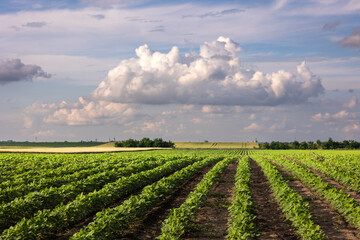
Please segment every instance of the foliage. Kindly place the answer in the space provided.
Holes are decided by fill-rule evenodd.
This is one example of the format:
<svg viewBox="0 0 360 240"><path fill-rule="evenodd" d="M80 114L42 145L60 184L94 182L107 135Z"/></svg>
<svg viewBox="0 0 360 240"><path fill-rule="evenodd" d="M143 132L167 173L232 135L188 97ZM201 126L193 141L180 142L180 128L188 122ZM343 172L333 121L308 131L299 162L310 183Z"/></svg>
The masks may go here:
<svg viewBox="0 0 360 240"><path fill-rule="evenodd" d="M132 222L142 217L160 201L164 199L168 195L178 186L191 176L202 168L209 164L221 160L218 158L206 158L205 160L197 162L176 172L168 177L164 178L153 184L145 187L139 195L133 195L122 204L114 208L110 208L98 213L94 221L70 238L73 239L117 239L129 226Z"/></svg>
<svg viewBox="0 0 360 240"><path fill-rule="evenodd" d="M310 212L308 204L300 195L300 194L287 185L286 181L283 178L277 168L273 165L267 160L263 158L258 156L254 156L253 159L259 164L263 171L270 184L271 188L275 195L276 200L279 202L281 209L285 214L286 218L291 221L292 225L295 227L295 231L300 235L302 239L310 240L316 240L325 239L324 233L320 230L320 226L316 225L312 220L312 216Z"/></svg>
<svg viewBox="0 0 360 240"><path fill-rule="evenodd" d="M327 200L341 213L342 213L347 220L348 221L353 224L360 230L360 203L350 196L341 190L335 189L337 188L323 181L321 177L300 166L299 164L293 161L286 160L279 156L273 156L272 159L278 164L284 167L289 170L298 178L306 184L317 191L320 194Z"/></svg>
<svg viewBox="0 0 360 240"><path fill-rule="evenodd" d="M174 148L174 143L170 141L165 141L161 138L156 138L153 140L149 140L151 139L145 137L140 140L138 140L130 139L115 143L115 147L151 147L170 148Z"/></svg>
<svg viewBox="0 0 360 240"><path fill-rule="evenodd" d="M188 196L184 203L178 208L172 209L167 219L163 222L162 227L162 233L157 239L163 240L174 239L179 239L181 235L185 232L185 228L194 217L197 210L201 207L205 200L212 187L233 158L228 158L218 163L205 175L201 181L195 188Z"/></svg>
<svg viewBox="0 0 360 240"><path fill-rule="evenodd" d="M257 235L255 230L255 226L253 222L255 218L254 211L255 206L252 200L251 192L250 188L251 178L251 172L249 159L248 155L238 160L237 172L235 176L236 183L235 184L235 190L234 199L232 204L229 208L229 213L230 217L229 222L228 234L226 238L230 240L245 239L253 239Z"/></svg>
<svg viewBox="0 0 360 240"><path fill-rule="evenodd" d="M298 141L289 142L285 142L273 141L270 143L264 143L260 144L260 148L265 149L304 149L302 150L309 149L359 149L360 147L360 143L353 140L345 140L342 142L338 142L331 139L333 138L329 138L328 141L322 142L318 139L315 143L311 141L306 142L304 141L299 143Z"/></svg>

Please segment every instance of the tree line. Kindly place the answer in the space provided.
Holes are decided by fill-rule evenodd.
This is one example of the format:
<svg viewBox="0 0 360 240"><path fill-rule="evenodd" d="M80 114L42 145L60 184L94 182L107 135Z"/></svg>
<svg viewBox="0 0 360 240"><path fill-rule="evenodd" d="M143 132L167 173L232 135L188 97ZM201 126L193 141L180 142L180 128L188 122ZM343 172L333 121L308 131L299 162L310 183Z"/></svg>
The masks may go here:
<svg viewBox="0 0 360 240"><path fill-rule="evenodd" d="M175 146L175 144L173 142L169 141L165 141L161 138L156 138L153 140L145 137L140 140L130 139L118 142L115 143L115 147L153 147L170 148L174 148Z"/></svg>
<svg viewBox="0 0 360 240"><path fill-rule="evenodd" d="M360 143L353 140L345 140L341 142L335 141L331 138L330 138L326 141L322 142L319 140L315 141L317 142L307 141L300 142L296 141L290 142L285 142L273 141L270 143L263 143L259 144L260 148L263 149L359 149L360 147Z"/></svg>

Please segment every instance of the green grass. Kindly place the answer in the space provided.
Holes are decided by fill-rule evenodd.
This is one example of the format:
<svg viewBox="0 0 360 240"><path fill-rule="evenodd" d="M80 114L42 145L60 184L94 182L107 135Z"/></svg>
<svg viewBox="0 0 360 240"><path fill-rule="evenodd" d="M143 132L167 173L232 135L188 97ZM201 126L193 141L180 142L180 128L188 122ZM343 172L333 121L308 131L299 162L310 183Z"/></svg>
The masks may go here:
<svg viewBox="0 0 360 240"><path fill-rule="evenodd" d="M248 149L259 148L259 147L258 143L252 142L175 142L175 148L184 149L212 149Z"/></svg>

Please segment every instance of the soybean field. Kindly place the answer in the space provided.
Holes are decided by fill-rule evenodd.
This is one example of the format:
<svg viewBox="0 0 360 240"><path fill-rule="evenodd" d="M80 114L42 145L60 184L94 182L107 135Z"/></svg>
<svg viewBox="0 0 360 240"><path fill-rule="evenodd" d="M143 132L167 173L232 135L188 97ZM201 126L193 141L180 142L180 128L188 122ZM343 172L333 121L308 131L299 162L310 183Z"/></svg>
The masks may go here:
<svg viewBox="0 0 360 240"><path fill-rule="evenodd" d="M198 149L196 150L161 150L138 152L71 154L0 153L0 239L204 239L360 239L360 151L288 150Z"/></svg>

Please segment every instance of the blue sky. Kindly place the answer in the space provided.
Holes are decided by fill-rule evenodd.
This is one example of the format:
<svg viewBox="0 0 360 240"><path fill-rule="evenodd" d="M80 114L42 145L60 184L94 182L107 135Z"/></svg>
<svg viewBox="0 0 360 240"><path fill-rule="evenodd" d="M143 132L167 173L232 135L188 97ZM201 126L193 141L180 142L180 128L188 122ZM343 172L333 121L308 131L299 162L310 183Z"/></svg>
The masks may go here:
<svg viewBox="0 0 360 240"><path fill-rule="evenodd" d="M45 1L5 0L0 2L0 133L0 140L61 141L99 140L156 137L177 141L251 141L256 138L260 141L305 141L326 140L330 137L337 140L352 139L360 141L360 14L360 0L329 0L227 1L179 1L113 0Z"/></svg>

